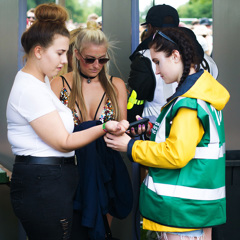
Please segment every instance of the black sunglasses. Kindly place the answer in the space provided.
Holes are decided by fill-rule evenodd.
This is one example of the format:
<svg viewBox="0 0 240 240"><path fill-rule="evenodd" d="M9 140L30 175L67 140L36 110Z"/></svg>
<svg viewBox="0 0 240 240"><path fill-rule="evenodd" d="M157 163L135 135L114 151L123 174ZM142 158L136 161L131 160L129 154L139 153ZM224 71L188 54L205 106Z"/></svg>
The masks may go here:
<svg viewBox="0 0 240 240"><path fill-rule="evenodd" d="M84 58L79 51L80 56L82 57L86 64L93 64L97 59L98 61L98 63L102 65L107 63L110 59L108 58Z"/></svg>
<svg viewBox="0 0 240 240"><path fill-rule="evenodd" d="M157 34L158 34L167 40L175 44L176 45L177 45L174 41L162 32L157 30L153 36L152 40L154 40Z"/></svg>
<svg viewBox="0 0 240 240"><path fill-rule="evenodd" d="M26 17L29 19L32 18L34 21L35 19L35 17L31 16Z"/></svg>

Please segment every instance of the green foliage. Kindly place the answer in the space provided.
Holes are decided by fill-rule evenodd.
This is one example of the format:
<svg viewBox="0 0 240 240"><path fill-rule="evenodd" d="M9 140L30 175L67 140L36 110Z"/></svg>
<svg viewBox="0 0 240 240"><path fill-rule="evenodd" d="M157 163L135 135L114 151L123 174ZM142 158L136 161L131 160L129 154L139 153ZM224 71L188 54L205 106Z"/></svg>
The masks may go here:
<svg viewBox="0 0 240 240"><path fill-rule="evenodd" d="M102 14L101 5L101 1L95 2L97 1L81 0L65 0L65 4L67 9L69 13L69 18L74 20L72 22L83 23L87 21L88 14L95 13L99 16L103 15ZM27 0L27 9L34 8L38 5L44 3L51 2L55 2L55 0Z"/></svg>
<svg viewBox="0 0 240 240"><path fill-rule="evenodd" d="M65 0L66 6L69 12L70 18L73 19L73 22L82 23L86 22L87 20L88 15L92 13L96 13L99 16L103 15L102 14L101 6L101 2L96 2L92 3L88 0Z"/></svg>
<svg viewBox="0 0 240 240"><path fill-rule="evenodd" d="M212 18L212 0L190 0L189 2L184 5L181 6L177 9L179 14L180 18L204 18L202 17Z"/></svg>
<svg viewBox="0 0 240 240"><path fill-rule="evenodd" d="M69 13L69 17L71 20L72 18L74 22L83 22L84 15L84 11L82 7L81 9L81 5L78 0L67 0L66 2L65 0L66 7Z"/></svg>
<svg viewBox="0 0 240 240"><path fill-rule="evenodd" d="M141 23L145 22L145 19L148 11L152 6L152 5L150 2L148 6L147 3L144 9L144 11L140 11L139 14L139 23Z"/></svg>
<svg viewBox="0 0 240 240"><path fill-rule="evenodd" d="M189 0L189 2L181 6L177 9L179 14L179 17L182 18L204 18L202 17L212 18L212 1L214 0ZM152 5L152 1L139 0L141 1L145 1L144 4L146 1L146 5L143 11L140 12L139 21L141 23L145 22L145 18L147 13L149 9Z"/></svg>
<svg viewBox="0 0 240 240"><path fill-rule="evenodd" d="M55 2L55 0L27 0L27 9L29 10L31 8L35 8L37 5L45 3Z"/></svg>

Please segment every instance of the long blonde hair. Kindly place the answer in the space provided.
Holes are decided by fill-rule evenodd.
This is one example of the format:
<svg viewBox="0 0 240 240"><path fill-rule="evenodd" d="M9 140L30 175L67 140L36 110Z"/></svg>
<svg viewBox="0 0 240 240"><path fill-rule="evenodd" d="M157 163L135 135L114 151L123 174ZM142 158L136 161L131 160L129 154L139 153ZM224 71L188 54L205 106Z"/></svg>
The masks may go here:
<svg viewBox="0 0 240 240"><path fill-rule="evenodd" d="M81 121L86 121L87 111L82 91L82 78L79 73L80 67L79 61L76 57L75 52L75 48L80 54L87 44L102 45L106 46L107 51L110 46L110 44L107 38L103 32L99 28L95 21L89 21L86 28L81 30L76 38L74 47L73 52L73 82L71 94L69 100L68 106L72 111L75 106L75 101L77 101L81 111L81 117L82 117ZM105 64L99 74L99 79L102 86L106 93L106 95L111 101L114 113L115 120L120 120L120 114L119 107L117 101L117 94L112 83L107 74L108 70L107 64Z"/></svg>
<svg viewBox="0 0 240 240"><path fill-rule="evenodd" d="M76 38L78 34L83 28L81 27L75 29L70 31L69 48L67 54L69 56L73 56L73 48L75 41ZM69 65L69 61L68 63L64 64L64 66L58 74L58 76L64 75L65 74L69 72L70 70L68 69L70 64Z"/></svg>

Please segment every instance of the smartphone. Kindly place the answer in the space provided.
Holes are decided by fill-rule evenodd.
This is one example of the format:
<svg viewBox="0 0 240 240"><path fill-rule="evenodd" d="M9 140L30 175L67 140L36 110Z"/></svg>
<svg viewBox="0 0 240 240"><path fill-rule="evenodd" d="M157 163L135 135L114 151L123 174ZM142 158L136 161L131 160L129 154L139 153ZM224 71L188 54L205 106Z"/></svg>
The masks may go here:
<svg viewBox="0 0 240 240"><path fill-rule="evenodd" d="M139 124L142 125L144 124L145 125L145 129L147 130L149 119L147 118L142 118L142 119L135 121L131 123L130 124L128 130L131 130L132 127L134 127L136 134L138 131L138 126Z"/></svg>

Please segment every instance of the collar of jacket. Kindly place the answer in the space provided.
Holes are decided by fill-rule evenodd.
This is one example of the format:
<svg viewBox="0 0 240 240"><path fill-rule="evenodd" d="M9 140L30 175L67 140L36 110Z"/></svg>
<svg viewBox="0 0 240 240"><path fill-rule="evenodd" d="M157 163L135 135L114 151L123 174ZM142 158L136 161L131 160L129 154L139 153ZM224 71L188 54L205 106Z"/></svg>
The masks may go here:
<svg viewBox="0 0 240 240"><path fill-rule="evenodd" d="M203 68L202 70L201 68L198 72L193 74L189 75L177 90L167 101L168 102L164 105L166 105L172 101L174 99L180 96L181 96L187 92L196 82L204 72Z"/></svg>

